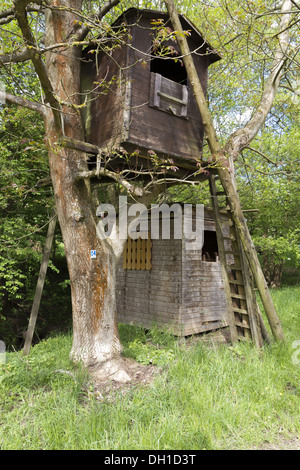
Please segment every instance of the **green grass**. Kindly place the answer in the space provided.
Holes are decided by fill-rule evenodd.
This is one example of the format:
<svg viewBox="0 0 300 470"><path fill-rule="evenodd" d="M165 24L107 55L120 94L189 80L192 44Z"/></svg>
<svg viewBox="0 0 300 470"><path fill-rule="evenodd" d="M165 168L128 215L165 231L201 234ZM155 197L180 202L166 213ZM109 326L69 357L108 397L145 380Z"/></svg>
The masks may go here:
<svg viewBox="0 0 300 470"><path fill-rule="evenodd" d="M99 400L89 385L86 372L75 367L68 359L72 339L70 335L51 338L36 345L25 360L20 353L7 353L7 362L0 367L0 449L100 449L113 450L146 449L150 450L245 449L263 446L266 441L274 444L298 437L300 433L300 358L293 347L293 342L300 339L300 288L294 287L272 292L286 337L285 343L267 345L262 352L248 344L222 345L196 339L179 340L154 328L150 333L131 326L119 325L125 355L136 359L143 364L154 364L161 369L151 386L136 386L124 393L115 391ZM57 369L70 370L76 377L61 373ZM293 357L299 360L299 364L292 362Z"/></svg>

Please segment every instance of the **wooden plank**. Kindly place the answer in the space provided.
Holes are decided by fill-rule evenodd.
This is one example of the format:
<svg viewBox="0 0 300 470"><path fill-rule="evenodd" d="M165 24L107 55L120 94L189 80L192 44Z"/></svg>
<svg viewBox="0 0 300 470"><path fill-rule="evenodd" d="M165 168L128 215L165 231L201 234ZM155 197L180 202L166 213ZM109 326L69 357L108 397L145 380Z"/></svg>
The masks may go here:
<svg viewBox="0 0 300 470"><path fill-rule="evenodd" d="M243 271L243 270L242 266L238 265L226 265L226 267L232 270L234 270Z"/></svg>
<svg viewBox="0 0 300 470"><path fill-rule="evenodd" d="M244 281L240 280L230 279L229 282L231 284L239 285L242 286L244 285Z"/></svg>
<svg viewBox="0 0 300 470"><path fill-rule="evenodd" d="M148 239L146 241L146 251L147 255L146 260L146 269L149 270L150 270L152 266L151 261L151 252L152 242L149 236Z"/></svg>
<svg viewBox="0 0 300 470"><path fill-rule="evenodd" d="M242 322L237 321L236 320L235 325L240 327L243 328L248 329L246 330L250 331L250 325Z"/></svg>
<svg viewBox="0 0 300 470"><path fill-rule="evenodd" d="M246 296L241 294L239 294L231 293L231 297L234 298L239 299L246 300Z"/></svg>
<svg viewBox="0 0 300 470"><path fill-rule="evenodd" d="M142 254L141 251L142 249L141 244L141 240L139 237L136 242L136 269L139 270L141 269L141 258Z"/></svg>
<svg viewBox="0 0 300 470"><path fill-rule="evenodd" d="M198 325L200 324L191 325L185 326L187 325L183 325L183 335L186 336L190 335L204 332L222 328L228 326L228 324L226 323L221 322L217 322L209 325Z"/></svg>
<svg viewBox="0 0 300 470"><path fill-rule="evenodd" d="M248 315L248 310L240 308L233 306L233 311L237 313L242 313L240 314Z"/></svg>
<svg viewBox="0 0 300 470"><path fill-rule="evenodd" d="M40 268L36 289L31 312L29 322L28 328L26 333L25 342L23 350L23 355L25 356L29 354L31 346L35 328L37 318L41 300L50 256L52 244L54 236L57 220L57 214L53 210L52 217L49 222L45 245L43 255L42 262Z"/></svg>

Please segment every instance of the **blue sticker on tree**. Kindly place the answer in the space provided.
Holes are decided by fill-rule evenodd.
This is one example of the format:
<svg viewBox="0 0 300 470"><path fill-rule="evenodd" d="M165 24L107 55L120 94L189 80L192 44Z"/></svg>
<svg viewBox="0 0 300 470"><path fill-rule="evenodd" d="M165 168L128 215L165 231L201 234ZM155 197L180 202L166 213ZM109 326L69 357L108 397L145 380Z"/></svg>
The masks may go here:
<svg viewBox="0 0 300 470"><path fill-rule="evenodd" d="M91 250L91 257L92 259L96 258L96 250Z"/></svg>

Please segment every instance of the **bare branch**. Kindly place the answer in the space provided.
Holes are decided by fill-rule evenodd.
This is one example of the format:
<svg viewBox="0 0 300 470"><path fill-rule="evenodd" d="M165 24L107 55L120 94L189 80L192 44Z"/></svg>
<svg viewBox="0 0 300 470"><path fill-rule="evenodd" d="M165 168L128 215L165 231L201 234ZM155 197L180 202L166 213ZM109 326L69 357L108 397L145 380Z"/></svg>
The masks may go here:
<svg viewBox="0 0 300 470"><path fill-rule="evenodd" d="M96 16L96 17L98 21L102 19L112 8L120 3L120 0L108 0L99 10ZM87 35L91 29L87 26L83 26L79 29L74 31L74 35L75 33L79 41L84 39Z"/></svg>
<svg viewBox="0 0 300 470"><path fill-rule="evenodd" d="M0 25L7 24L14 20L15 18L15 12L14 8L13 8L0 12ZM28 13L29 12L40 12L41 10L41 6L34 6L32 5L27 8Z"/></svg>
<svg viewBox="0 0 300 470"><path fill-rule="evenodd" d="M31 59L35 70L38 76L47 101L48 101L52 109L55 122L58 129L62 128L61 127L60 110L59 112L60 106L54 95L53 89L47 73L45 65L39 53L35 52ZM19 26L26 44L29 49L37 47L36 43L27 19L27 13L26 8L29 3L32 3L28 0L15 0L15 15ZM35 3L40 5L42 4L42 0L36 0Z"/></svg>
<svg viewBox="0 0 300 470"><path fill-rule="evenodd" d="M7 101L13 104L27 108L40 114L45 117L45 109L43 105L39 103L28 100L21 97L17 96L4 92L0 92L0 102L4 102Z"/></svg>
<svg viewBox="0 0 300 470"><path fill-rule="evenodd" d="M271 163L276 166L277 166L277 163L272 160L264 154L258 150L252 147L248 146L246 146L245 149L249 149L251 151L256 153L261 156L270 163Z"/></svg>
<svg viewBox="0 0 300 470"><path fill-rule="evenodd" d="M88 171L83 171L77 174L76 179L82 179L89 178L93 177L106 176L110 178L123 186L128 192L131 196L138 197L142 197L147 194L144 188L138 187L132 184L125 178L120 174L113 171L110 171L104 168L100 168L100 169Z"/></svg>
<svg viewBox="0 0 300 470"><path fill-rule="evenodd" d="M25 49L22 50L1 55L0 56L0 66L11 63L15 63L24 62L29 60L32 59L34 52L33 50Z"/></svg>
<svg viewBox="0 0 300 470"><path fill-rule="evenodd" d="M292 5L290 0L284 0L281 9L282 16L280 26L280 34L278 34L278 46L275 55L270 75L266 82L259 105L251 118L244 128L240 129L232 134L229 138L225 147L227 153L235 158L241 150L251 142L263 124L272 106L276 92L278 88L283 72L283 68L287 59L287 53L289 42L288 26L290 22L291 15L290 13Z"/></svg>

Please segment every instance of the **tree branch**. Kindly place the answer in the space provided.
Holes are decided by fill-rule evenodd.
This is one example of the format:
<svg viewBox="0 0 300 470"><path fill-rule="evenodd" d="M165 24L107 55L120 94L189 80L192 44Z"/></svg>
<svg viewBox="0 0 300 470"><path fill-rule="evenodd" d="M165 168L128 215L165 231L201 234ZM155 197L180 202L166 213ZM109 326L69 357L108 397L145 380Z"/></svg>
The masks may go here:
<svg viewBox="0 0 300 470"><path fill-rule="evenodd" d="M53 89L47 73L45 65L39 53L35 52L31 59L35 70L38 76L47 101L52 109L55 122L57 128L61 129L60 106L54 95ZM22 33L23 37L28 48L38 48L36 43L27 19L27 13L26 8L29 3L32 3L28 0L15 0L14 4L15 6L15 14L17 21ZM43 0L36 0L35 3L41 5Z"/></svg>
<svg viewBox="0 0 300 470"><path fill-rule="evenodd" d="M97 20L100 21L112 8L120 3L120 0L108 0L99 10L96 16ZM79 29L75 30L73 34L77 35L77 41L81 41L86 37L90 30L90 27L86 26L83 26Z"/></svg>
<svg viewBox="0 0 300 470"><path fill-rule="evenodd" d="M110 178L123 186L128 192L131 196L136 197L142 197L148 193L144 188L138 187L128 182L127 178L122 177L122 175L113 171L108 170L104 168L101 168L96 170L86 171L79 172L76 177L77 180L88 178L88 179L92 177L106 176Z"/></svg>
<svg viewBox="0 0 300 470"><path fill-rule="evenodd" d="M282 16L280 26L280 32L278 35L278 40L279 42L276 50L270 75L266 82L259 105L253 115L244 128L238 130L231 135L228 140L225 147L226 153L236 158L240 151L250 143L264 123L267 116L272 106L276 92L279 86L280 80L282 76L284 66L287 58L286 56L289 40L288 25L290 21L292 4L291 0L284 0L281 9Z"/></svg>
<svg viewBox="0 0 300 470"><path fill-rule="evenodd" d="M258 154L261 156L270 163L271 163L276 166L277 166L279 165L264 154L258 150L252 147L248 146L246 146L245 149L249 149L249 150Z"/></svg>
<svg viewBox="0 0 300 470"><path fill-rule="evenodd" d="M27 108L40 114L44 117L45 115L45 109L43 105L39 103L28 100L21 97L17 96L4 92L0 91L0 102L5 102L7 101L13 104Z"/></svg>
<svg viewBox="0 0 300 470"><path fill-rule="evenodd" d="M34 52L33 50L28 49L24 49L22 50L17 52L13 52L1 55L0 56L0 66L11 63L15 63L24 62L33 58Z"/></svg>

